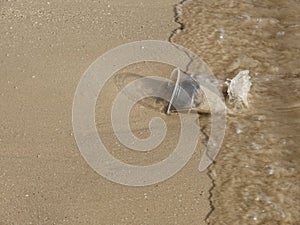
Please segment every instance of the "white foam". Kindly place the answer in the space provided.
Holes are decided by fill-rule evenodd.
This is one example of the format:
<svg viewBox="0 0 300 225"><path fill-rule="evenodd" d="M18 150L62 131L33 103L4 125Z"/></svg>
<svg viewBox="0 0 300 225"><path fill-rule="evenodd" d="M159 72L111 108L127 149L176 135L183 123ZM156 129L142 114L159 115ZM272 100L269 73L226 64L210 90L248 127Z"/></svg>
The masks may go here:
<svg viewBox="0 0 300 225"><path fill-rule="evenodd" d="M230 82L228 85L228 89L227 91L229 99L229 102L233 104L238 107L248 107L248 95L251 85L252 85L250 79L249 74L249 70L243 70L245 71L240 71Z"/></svg>

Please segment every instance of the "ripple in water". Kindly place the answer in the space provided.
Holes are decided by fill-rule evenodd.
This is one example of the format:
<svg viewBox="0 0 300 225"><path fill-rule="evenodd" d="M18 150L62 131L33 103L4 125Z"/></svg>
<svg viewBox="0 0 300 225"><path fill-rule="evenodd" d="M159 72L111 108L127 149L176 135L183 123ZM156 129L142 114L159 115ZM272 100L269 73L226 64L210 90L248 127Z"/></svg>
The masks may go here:
<svg viewBox="0 0 300 225"><path fill-rule="evenodd" d="M249 108L241 113L234 115L228 115L227 131L223 146L211 173L215 181L215 187L212 192L212 204L214 208L207 221L212 224L300 224L300 175L299 171L300 159L299 147L300 122L299 59L300 43L299 38L300 34L299 21L300 2L295 0L265 1L242 1L234 0L228 1L222 0L214 1L193 0L185 3L182 8L182 14L179 20L185 25L185 29L175 36L171 40L192 50L204 59L213 70L215 75L220 79L232 77L242 70L249 70L252 77L252 86L250 91Z"/></svg>

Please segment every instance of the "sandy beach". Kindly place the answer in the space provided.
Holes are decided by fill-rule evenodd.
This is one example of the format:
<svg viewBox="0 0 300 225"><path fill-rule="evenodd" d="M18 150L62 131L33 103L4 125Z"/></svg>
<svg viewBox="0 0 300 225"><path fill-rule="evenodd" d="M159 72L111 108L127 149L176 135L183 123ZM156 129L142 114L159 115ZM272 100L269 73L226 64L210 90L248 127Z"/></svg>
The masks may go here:
<svg viewBox="0 0 300 225"><path fill-rule="evenodd" d="M167 40L175 28L179 26L174 20L173 7L177 1L124 1L27 1L10 1L0 2L1 6L0 107L1 122L0 129L0 186L0 225L13 224L138 224L203 224L204 219L210 209L208 199L208 187L202 179L207 179L205 172L200 179L195 180L193 170L197 162L191 164L176 176L160 184L140 188L124 186L110 182L93 171L84 160L78 150L72 131L72 103L76 87L83 73L94 60L108 50L121 44L144 39ZM165 153L158 154L157 158L163 157ZM140 115L137 122L144 120ZM106 139L110 140L110 134ZM105 130L105 126L100 127Z"/></svg>
<svg viewBox="0 0 300 225"><path fill-rule="evenodd" d="M32 224L147 225L253 224L288 224L295 225L300 223L299 206L299 115L299 15L300 6L297 1L229 1L209 1L196 0L179 2L174 0L160 1L107 0L103 1L82 0L72 1L29 1L0 1L0 119L0 225ZM76 88L83 74L96 59L109 50L122 44L141 40L162 40L177 43L195 52L208 64L217 78L225 82L226 78L233 78L240 70L249 70L252 81L248 109L228 115L225 139L216 161L210 168L203 172L198 171L199 162L207 141L210 117L200 114L201 134L196 150L188 164L174 176L162 182L147 186L135 187L118 184L102 177L91 168L80 153L74 136L72 124L72 106ZM177 115L165 115L158 106L150 107L140 104L132 110L131 128L137 137L146 138L149 134L148 124L152 117L161 117L169 126L165 141L152 152L134 153L120 144L113 133L109 109L119 90L115 80L111 78L104 87L97 102L95 119L98 132L113 156L129 164L138 165L148 165L169 157L179 137L179 124ZM151 63L141 63L124 69L119 74L129 76L157 76L168 78L173 68L166 65Z"/></svg>

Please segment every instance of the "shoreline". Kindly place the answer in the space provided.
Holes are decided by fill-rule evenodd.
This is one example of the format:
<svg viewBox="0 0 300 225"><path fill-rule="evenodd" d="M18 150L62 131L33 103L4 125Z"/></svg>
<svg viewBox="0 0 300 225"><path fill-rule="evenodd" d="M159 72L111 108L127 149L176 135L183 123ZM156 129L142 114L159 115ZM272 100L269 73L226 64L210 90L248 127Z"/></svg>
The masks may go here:
<svg viewBox="0 0 300 225"><path fill-rule="evenodd" d="M54 0L45 2L33 1L26 3L19 1L5 1L0 9L2 22L0 49L0 116L2 120L0 126L0 203L2 207L0 211L1 224L126 224L198 224L251 224L255 223L272 224L296 224L299 220L299 177L298 124L299 110L298 69L299 49L299 18L300 4L295 1L242 2L234 0L229 3L225 0L215 1L157 1L151 2L144 0L138 3L133 0L117 1L66 1L62 3ZM145 39L163 40L179 44L194 51L212 68L216 77L221 80L235 76L241 70L250 70L253 84L250 91L249 108L236 116L228 115L227 131L223 146L215 164L205 172L198 172L198 165L210 130L208 117L200 117L201 137L194 155L185 167L174 176L163 182L145 187L129 187L113 183L96 173L86 162L80 153L74 138L72 123L72 107L74 94L78 83L84 72L95 59L110 49L122 44ZM167 116L159 111L157 105L148 108L139 104L132 112L133 120L131 126L134 134L141 138L149 137L149 121L154 117L162 117L170 127L166 140L156 150L145 153L137 153L121 145L114 135L110 122L111 115L109 109L119 90L112 78L106 85L97 102L95 122L99 133L113 156L134 165L149 165L164 159L170 155L170 151L178 137L179 124L176 116ZM141 63L125 69L124 75L157 76L168 78L172 68L158 63Z"/></svg>
<svg viewBox="0 0 300 225"><path fill-rule="evenodd" d="M299 58L299 16L296 12L300 9L300 4L296 1L285 2L281 1L260 3L255 1L251 3L233 1L229 4L225 0L208 2L201 1L189 1L182 9L182 15L179 20L183 25L184 29L172 38L174 42L182 45L198 54L212 69L216 77L221 80L234 77L240 70L250 70L252 86L250 90L249 102L249 108L243 110L235 116L228 115L227 129L222 149L218 155L216 162L210 169L213 182L210 198L212 209L205 222L216 224L224 223L229 224L296 224L300 222L299 207L299 198L293 197L299 195L299 152L297 148L299 130L297 123L300 114L299 105L298 81L299 73L297 58Z"/></svg>

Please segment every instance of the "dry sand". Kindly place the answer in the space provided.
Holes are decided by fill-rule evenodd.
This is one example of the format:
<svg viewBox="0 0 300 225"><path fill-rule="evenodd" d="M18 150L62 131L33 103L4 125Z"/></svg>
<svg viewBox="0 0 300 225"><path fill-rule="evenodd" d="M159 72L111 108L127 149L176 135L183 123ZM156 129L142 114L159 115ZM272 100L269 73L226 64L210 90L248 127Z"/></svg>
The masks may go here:
<svg viewBox="0 0 300 225"><path fill-rule="evenodd" d="M202 224L210 209L208 200L209 196L210 181L205 173L200 174L197 170L200 152L195 155L190 163L179 173L167 181L147 187L129 187L113 183L100 176L90 168L79 153L72 131L71 114L73 97L77 85L83 73L95 59L106 51L121 44L136 40L151 39L168 40L171 33L178 25L174 21L173 5L177 2L173 0L161 1L136 1L130 0L114 1L19 1L1 1L0 30L1 34L0 49L0 118L0 224L98 224ZM137 123L145 121L141 112L135 119ZM113 142L110 133L103 138ZM99 129L110 130L109 126L102 125ZM158 159L166 153L157 154Z"/></svg>

